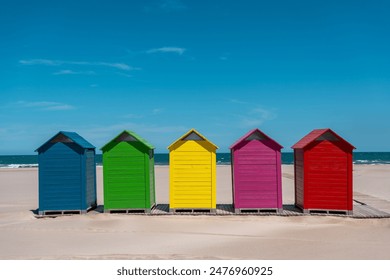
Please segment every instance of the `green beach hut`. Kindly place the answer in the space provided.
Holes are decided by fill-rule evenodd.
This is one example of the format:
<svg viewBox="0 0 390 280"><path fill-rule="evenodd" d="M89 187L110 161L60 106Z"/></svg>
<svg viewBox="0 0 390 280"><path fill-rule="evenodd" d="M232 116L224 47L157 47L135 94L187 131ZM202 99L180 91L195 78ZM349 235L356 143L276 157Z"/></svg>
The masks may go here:
<svg viewBox="0 0 390 280"><path fill-rule="evenodd" d="M104 201L104 211L108 213L149 213L155 205L154 151L153 146L134 132L125 130L116 137L101 148L103 155L103 179Z"/></svg>

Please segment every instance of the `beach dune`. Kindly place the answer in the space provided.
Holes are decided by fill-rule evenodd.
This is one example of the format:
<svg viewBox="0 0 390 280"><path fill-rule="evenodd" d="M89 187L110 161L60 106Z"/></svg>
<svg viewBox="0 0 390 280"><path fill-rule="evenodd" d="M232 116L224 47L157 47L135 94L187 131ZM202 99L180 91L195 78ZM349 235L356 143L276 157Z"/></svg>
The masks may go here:
<svg viewBox="0 0 390 280"><path fill-rule="evenodd" d="M62 216L55 218L36 218L34 213L38 206L38 169L0 169L0 259L238 259L390 259L390 219L357 219L349 217L327 216L297 216L293 217L273 216L247 216L229 215L223 216L201 215L197 216L177 215L152 216L144 215L107 214L92 211L85 215ZM354 192L382 200L385 209L390 204L390 165L378 165L374 166L354 165ZM230 204L232 200L231 171L230 166L217 166L217 204ZM169 166L156 166L156 195L158 204L169 204ZM282 170L283 174L283 201L285 205L294 203L294 193L293 166L284 165ZM97 182L98 204L103 205L102 167L97 168Z"/></svg>

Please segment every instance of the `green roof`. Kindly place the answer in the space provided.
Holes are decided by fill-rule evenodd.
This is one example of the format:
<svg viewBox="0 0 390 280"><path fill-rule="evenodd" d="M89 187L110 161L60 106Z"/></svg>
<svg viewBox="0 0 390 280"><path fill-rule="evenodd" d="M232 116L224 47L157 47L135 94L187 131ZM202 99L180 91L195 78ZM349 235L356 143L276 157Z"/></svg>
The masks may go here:
<svg viewBox="0 0 390 280"><path fill-rule="evenodd" d="M118 135L100 149L101 150L104 152L104 150L105 152L110 145L114 142L139 142L146 146L146 147L150 149L154 149L156 148L147 141L134 132L133 131L125 130Z"/></svg>

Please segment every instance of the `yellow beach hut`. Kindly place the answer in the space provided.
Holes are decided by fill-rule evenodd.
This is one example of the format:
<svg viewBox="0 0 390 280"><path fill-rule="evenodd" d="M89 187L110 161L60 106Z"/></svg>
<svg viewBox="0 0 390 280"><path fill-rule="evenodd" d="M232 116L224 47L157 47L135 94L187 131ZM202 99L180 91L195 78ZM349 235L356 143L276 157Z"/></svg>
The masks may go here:
<svg viewBox="0 0 390 280"><path fill-rule="evenodd" d="M205 211L212 212L216 212L216 150L219 148L194 129L192 129L185 134L169 146L170 186L170 212L201 212Z"/></svg>

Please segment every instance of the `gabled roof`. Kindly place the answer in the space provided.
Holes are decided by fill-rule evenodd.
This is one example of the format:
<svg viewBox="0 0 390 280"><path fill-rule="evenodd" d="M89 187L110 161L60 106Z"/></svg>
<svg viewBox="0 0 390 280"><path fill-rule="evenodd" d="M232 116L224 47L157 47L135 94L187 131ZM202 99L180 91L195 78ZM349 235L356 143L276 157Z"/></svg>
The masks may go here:
<svg viewBox="0 0 390 280"><path fill-rule="evenodd" d="M51 142L75 143L79 146L84 149L95 149L95 146L94 146L78 134L74 132L59 131L56 135L51 138L38 148L34 151L38 152L47 144Z"/></svg>
<svg viewBox="0 0 390 280"><path fill-rule="evenodd" d="M341 141L352 148L352 149L356 149L356 148L329 128L325 128L327 129L316 129L311 132L304 137L294 145L293 144L292 149L303 149L307 146L313 142L317 140L328 140L330 139L337 140Z"/></svg>
<svg viewBox="0 0 390 280"><path fill-rule="evenodd" d="M150 149L154 149L156 148L147 141L134 132L133 131L125 130L118 135L100 149L103 151L105 151L108 146L113 142L132 142L134 141L139 142L146 146L146 147Z"/></svg>
<svg viewBox="0 0 390 280"><path fill-rule="evenodd" d="M282 149L284 147L282 146L274 140L258 129L257 128L250 131L243 136L230 146L230 149L235 149L238 145L244 141L255 140L261 140L265 139L269 140L275 144L279 149Z"/></svg>
<svg viewBox="0 0 390 280"><path fill-rule="evenodd" d="M171 149L172 145L173 146L180 141L186 141L190 140L199 141L206 141L216 148L217 150L218 148L218 147L197 131L194 129L192 129L183 135L169 146L168 149Z"/></svg>

